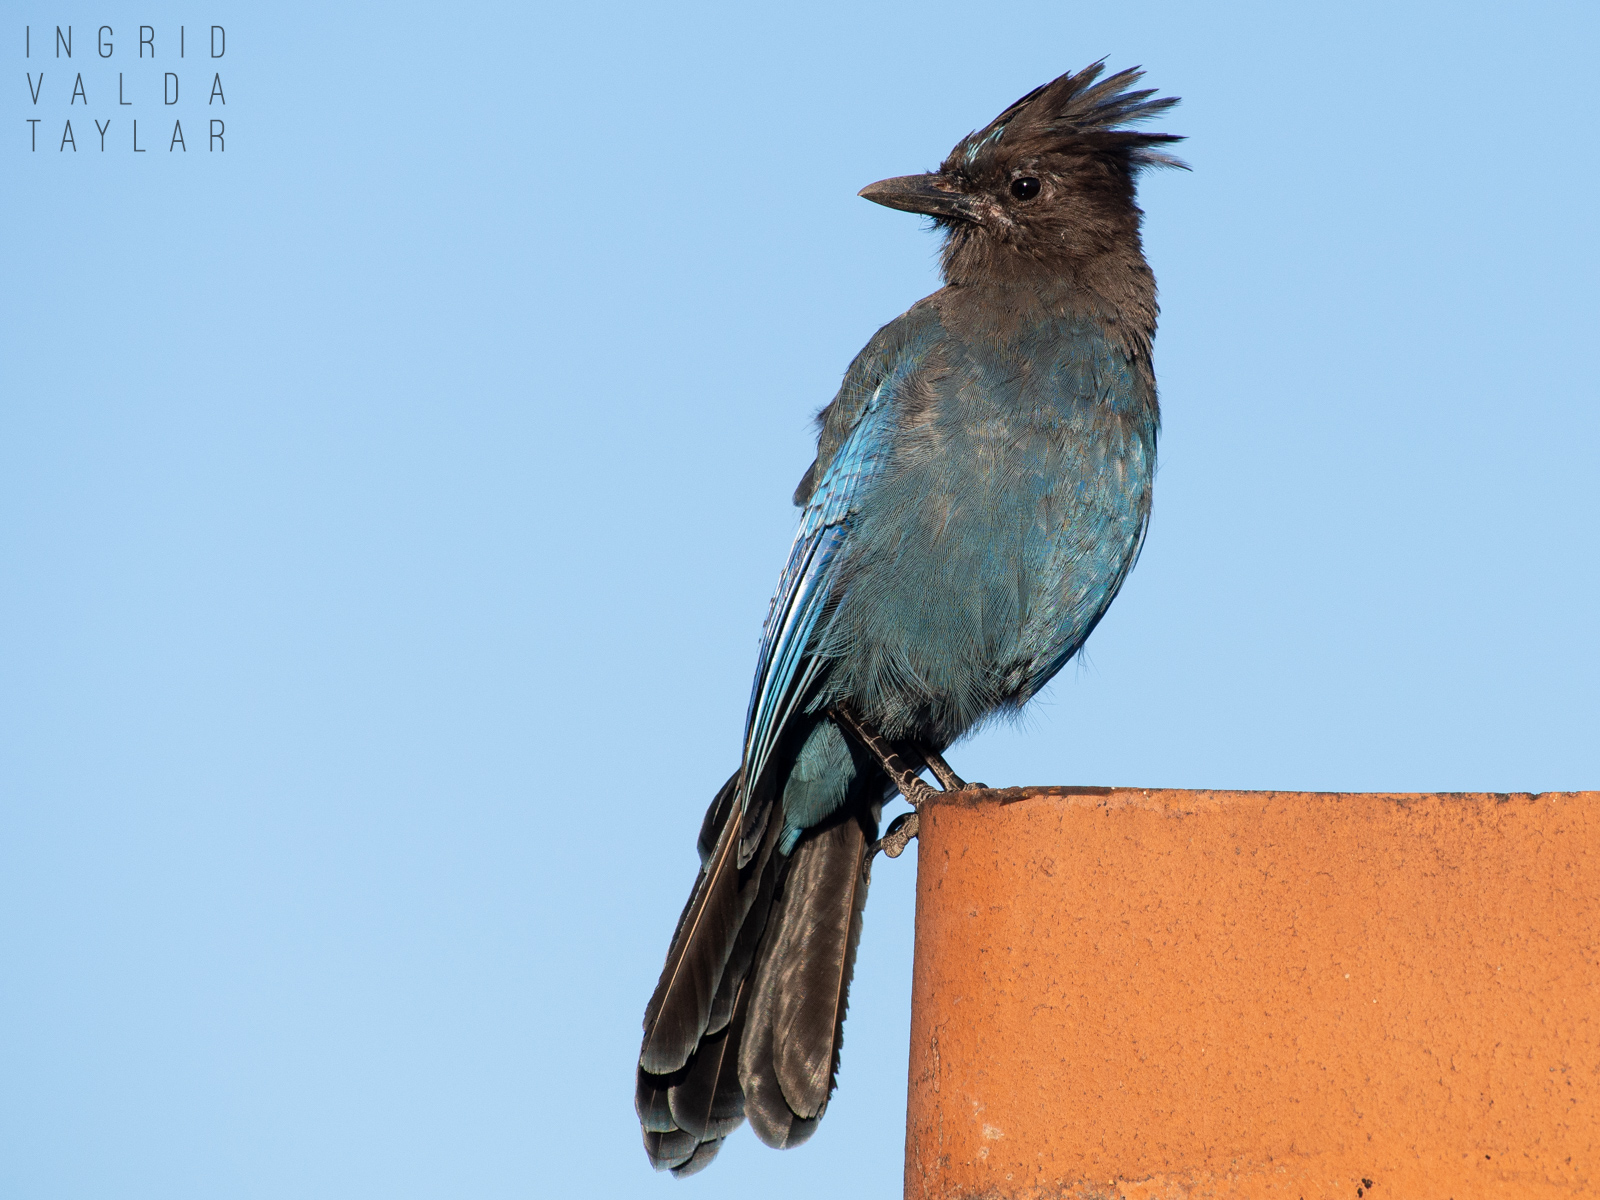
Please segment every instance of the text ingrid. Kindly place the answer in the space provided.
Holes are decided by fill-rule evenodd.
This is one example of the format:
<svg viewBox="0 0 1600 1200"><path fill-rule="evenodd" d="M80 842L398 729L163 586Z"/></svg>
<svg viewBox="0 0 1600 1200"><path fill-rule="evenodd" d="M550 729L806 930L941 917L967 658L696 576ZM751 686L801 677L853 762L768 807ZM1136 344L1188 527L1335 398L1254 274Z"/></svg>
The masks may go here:
<svg viewBox="0 0 1600 1200"><path fill-rule="evenodd" d="M107 149L113 113L120 109L158 108L176 106L184 96L183 79L179 72L146 70L129 73L117 70L114 90L109 71L90 69L90 82L86 84L83 72L68 66L66 71L52 72L48 87L45 70L26 72L30 102L34 109L62 106L67 109L58 141L50 127L41 136L40 125L54 122L40 115L26 118L29 129L29 148L33 153L55 141L58 152L77 151L80 136L92 148L93 134L75 132L72 122L75 114L82 127L85 118L92 120L101 152ZM111 141L139 154L151 148L141 144L137 117L123 112L122 132ZM154 68L157 52L156 28L139 25L136 46L137 60ZM223 59L227 49L226 28L213 24L207 42L197 47L197 57L207 53L210 59ZM226 127L220 115L208 115L205 136L208 152L226 151ZM94 48L100 60L116 56L119 39L112 26L99 26ZM220 71L208 64L213 78L205 91L207 107L212 114L227 103ZM55 26L53 58L73 59L73 26ZM189 150L180 118L175 118L169 136L163 127L157 143L165 137L168 153ZM187 58L187 29L179 25L176 58ZM33 59L34 45L31 25L24 28L25 59ZM99 114L90 115L91 90L97 107L110 108L102 122ZM135 47L123 42L122 58L130 58ZM163 39L170 62L173 39L168 36ZM40 59L51 55L51 50L41 45Z"/></svg>

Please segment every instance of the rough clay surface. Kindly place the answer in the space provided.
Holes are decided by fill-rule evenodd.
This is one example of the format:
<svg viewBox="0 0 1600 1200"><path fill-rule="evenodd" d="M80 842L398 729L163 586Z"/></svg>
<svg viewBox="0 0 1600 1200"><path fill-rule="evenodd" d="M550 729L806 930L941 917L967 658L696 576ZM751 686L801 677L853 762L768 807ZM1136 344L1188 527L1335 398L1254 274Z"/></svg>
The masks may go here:
<svg viewBox="0 0 1600 1200"><path fill-rule="evenodd" d="M921 818L905 1196L909 1199L1199 1200L1202 1196L1404 1200L1600 1196L1600 793L1394 795L1024 788L969 794L924 805Z"/></svg>

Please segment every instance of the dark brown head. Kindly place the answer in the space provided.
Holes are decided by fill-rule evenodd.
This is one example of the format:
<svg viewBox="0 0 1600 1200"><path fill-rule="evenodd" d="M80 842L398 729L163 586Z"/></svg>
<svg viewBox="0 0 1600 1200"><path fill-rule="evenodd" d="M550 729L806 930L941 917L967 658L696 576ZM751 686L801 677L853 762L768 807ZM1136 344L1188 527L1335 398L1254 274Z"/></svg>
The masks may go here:
<svg viewBox="0 0 1600 1200"><path fill-rule="evenodd" d="M1185 166L1158 148L1182 139L1175 135L1140 132L1127 127L1176 105L1176 98L1151 99L1154 90L1127 91L1143 72L1129 68L1096 84L1104 63L1096 63L1076 74L1066 74L1020 98L987 126L959 141L937 172L882 180L861 190L860 195L883 205L932 217L945 230L944 271L948 283L1031 281L1041 276L1091 276L1130 254L1142 268L1138 235L1140 212L1134 201L1137 171L1148 166Z"/></svg>

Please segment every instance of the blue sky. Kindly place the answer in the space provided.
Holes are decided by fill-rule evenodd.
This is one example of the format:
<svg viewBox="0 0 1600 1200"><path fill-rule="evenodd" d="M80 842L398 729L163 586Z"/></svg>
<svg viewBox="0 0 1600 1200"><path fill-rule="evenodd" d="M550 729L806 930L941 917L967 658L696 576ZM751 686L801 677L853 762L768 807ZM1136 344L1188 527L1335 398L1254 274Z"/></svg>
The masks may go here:
<svg viewBox="0 0 1600 1200"><path fill-rule="evenodd" d="M1534 790L1600 787L1596 326L1594 7L1580 4L816 5L786 12L749 6L305 5L52 9L28 0L0 28L12 81L1 153L0 596L0 1192L33 1198L891 1195L899 1187L915 853L876 871L836 1099L811 1143L779 1155L740 1132L710 1171L681 1184L647 1170L630 1104L639 1018L694 868L693 839L706 799L734 765L759 627L793 527L790 491L812 456L809 421L869 334L937 285L933 238L918 220L856 198L870 180L933 167L954 142L1030 87L1102 56L1184 101L1166 121L1195 170L1146 178L1147 250L1163 290L1157 358L1165 421L1153 524L1141 564L1088 647L1017 727L994 727L951 752L958 771L990 782L1383 790ZM206 151L207 94L216 73L226 88L226 151ZM72 23L74 60L49 58L38 34ZM195 32L225 26L223 58L197 54ZM128 61L148 23L161 59ZM102 151L79 113L116 122ZM116 31L112 59L93 52L100 22ZM165 70L181 77L178 105L158 95ZM71 118L79 151L55 148Z"/></svg>

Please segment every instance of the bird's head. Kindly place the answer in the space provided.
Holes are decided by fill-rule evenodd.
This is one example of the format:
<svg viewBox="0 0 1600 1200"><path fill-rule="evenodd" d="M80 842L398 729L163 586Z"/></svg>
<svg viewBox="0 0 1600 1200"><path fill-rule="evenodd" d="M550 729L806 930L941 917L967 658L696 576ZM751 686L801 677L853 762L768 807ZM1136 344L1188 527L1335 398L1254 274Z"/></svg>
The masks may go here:
<svg viewBox="0 0 1600 1200"><path fill-rule="evenodd" d="M1096 63L1075 74L1067 73L1020 98L984 128L959 141L937 172L879 180L858 194L885 206L930 216L945 231L944 270L948 283L1066 273L1122 248L1138 253L1139 210L1134 201L1136 176L1144 166L1185 166L1158 147L1182 139L1175 135L1142 132L1128 127L1176 105L1176 98L1151 99L1154 90L1128 91L1142 76L1140 69L1125 70L1096 83L1104 63Z"/></svg>

